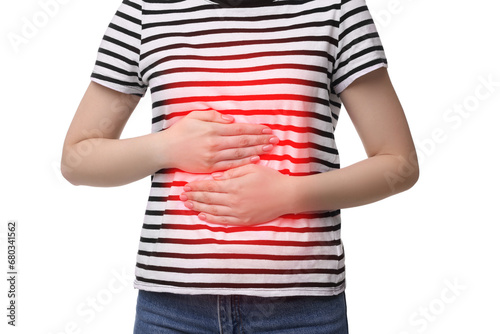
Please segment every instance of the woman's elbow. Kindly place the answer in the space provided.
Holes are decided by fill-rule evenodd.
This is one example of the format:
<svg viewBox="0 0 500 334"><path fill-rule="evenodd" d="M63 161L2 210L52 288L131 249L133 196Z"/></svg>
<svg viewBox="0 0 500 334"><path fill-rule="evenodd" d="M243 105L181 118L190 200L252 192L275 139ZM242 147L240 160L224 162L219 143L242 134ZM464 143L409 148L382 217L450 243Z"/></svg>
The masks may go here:
<svg viewBox="0 0 500 334"><path fill-rule="evenodd" d="M412 168L414 168L414 169L409 177L408 183L407 186L408 187L407 190L411 188L416 184L419 179L420 175L420 172L418 164Z"/></svg>
<svg viewBox="0 0 500 334"><path fill-rule="evenodd" d="M393 194L399 193L407 190L411 188L415 185L419 178L420 174L419 166L417 157L415 151L409 155L400 155L394 156L393 164L384 174L385 180L390 188L390 192Z"/></svg>
<svg viewBox="0 0 500 334"><path fill-rule="evenodd" d="M420 170L417 156L416 151L413 151L409 154L407 160L402 157L399 158L400 162L400 165L398 169L399 174L403 176L404 181L403 182L403 191L409 190L411 188L416 184L420 176Z"/></svg>
<svg viewBox="0 0 500 334"><path fill-rule="evenodd" d="M82 157L72 150L68 149L64 149L62 155L60 168L62 176L70 183L74 185L80 185L81 183L78 179L78 165L80 165L82 161Z"/></svg>

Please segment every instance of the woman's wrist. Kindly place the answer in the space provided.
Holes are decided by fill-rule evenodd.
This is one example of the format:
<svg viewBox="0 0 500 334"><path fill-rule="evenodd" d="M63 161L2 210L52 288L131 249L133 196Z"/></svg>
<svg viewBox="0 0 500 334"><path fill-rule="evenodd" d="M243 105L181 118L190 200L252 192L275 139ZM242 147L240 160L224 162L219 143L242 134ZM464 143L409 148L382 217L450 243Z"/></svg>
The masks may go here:
<svg viewBox="0 0 500 334"><path fill-rule="evenodd" d="M303 194L301 191L301 182L304 177L302 176L286 176L282 187L283 189L282 194L283 202L281 206L283 210L281 215L302 213L303 200L302 198Z"/></svg>
<svg viewBox="0 0 500 334"><path fill-rule="evenodd" d="M172 137L167 129L156 133L152 134L152 159L153 163L157 166L159 170L167 168L177 168L175 164L176 159L178 159L177 154L175 149L177 145Z"/></svg>

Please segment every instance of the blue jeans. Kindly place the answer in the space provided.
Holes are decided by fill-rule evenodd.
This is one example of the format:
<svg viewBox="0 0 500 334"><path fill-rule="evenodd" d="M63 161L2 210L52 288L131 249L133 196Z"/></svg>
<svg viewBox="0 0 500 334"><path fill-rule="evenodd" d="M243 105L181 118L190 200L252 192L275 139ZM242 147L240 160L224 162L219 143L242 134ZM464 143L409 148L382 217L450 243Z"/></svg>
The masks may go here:
<svg viewBox="0 0 500 334"><path fill-rule="evenodd" d="M171 334L176 333L199 334L240 334L263 333L286 334L348 334L345 296L344 292L336 296L318 297L257 297L238 295L227 296L209 295L183 295L151 292L139 290L134 334Z"/></svg>

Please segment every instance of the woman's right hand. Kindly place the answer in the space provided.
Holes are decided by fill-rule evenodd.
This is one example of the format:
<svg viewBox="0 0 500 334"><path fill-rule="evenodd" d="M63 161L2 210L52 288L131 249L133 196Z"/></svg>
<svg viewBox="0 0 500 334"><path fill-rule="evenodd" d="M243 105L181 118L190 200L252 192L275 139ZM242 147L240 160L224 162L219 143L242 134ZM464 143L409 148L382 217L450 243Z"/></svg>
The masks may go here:
<svg viewBox="0 0 500 334"><path fill-rule="evenodd" d="M74 116L64 142L61 166L62 175L71 183L77 185L104 186L116 186L126 184L151 175L163 168L176 168L193 173L208 173L225 170L258 161L260 155L271 150L278 141L267 126L256 124L237 124L231 116L225 116L215 111L193 111L165 130L133 138L120 139L121 132L139 101L139 97L118 92L96 83L91 82Z"/></svg>
<svg viewBox="0 0 500 334"><path fill-rule="evenodd" d="M196 173L209 173L229 169L259 161L259 156L272 150L279 141L277 137L273 135L271 129L265 125L244 123L234 123L234 118L228 115L224 115L214 110L204 111L193 111L167 129L161 132L164 137L161 151L165 159L164 164L166 168L177 168L187 172Z"/></svg>

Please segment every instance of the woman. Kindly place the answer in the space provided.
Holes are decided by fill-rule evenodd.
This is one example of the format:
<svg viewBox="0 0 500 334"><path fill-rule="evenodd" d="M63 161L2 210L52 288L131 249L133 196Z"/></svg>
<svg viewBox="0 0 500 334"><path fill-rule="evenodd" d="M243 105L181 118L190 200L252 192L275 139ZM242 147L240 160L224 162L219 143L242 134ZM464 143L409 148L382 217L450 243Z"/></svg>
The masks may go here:
<svg viewBox="0 0 500 334"><path fill-rule="evenodd" d="M413 141L401 106L385 69L387 62L380 40L364 0L258 0L233 2L201 0L158 2L128 0L123 2L103 38L91 83L80 104L65 141L62 163L63 174L71 183L99 186L116 186L153 175L137 259L135 286L139 289L135 333L211 333L215 332L286 333L347 333L344 256L340 235L340 209L371 203L410 188L418 179L418 168ZM363 142L368 158L353 165L340 169L334 135L341 104L345 107ZM140 98L150 88L152 100L152 134L130 139L119 139L122 130Z"/></svg>

